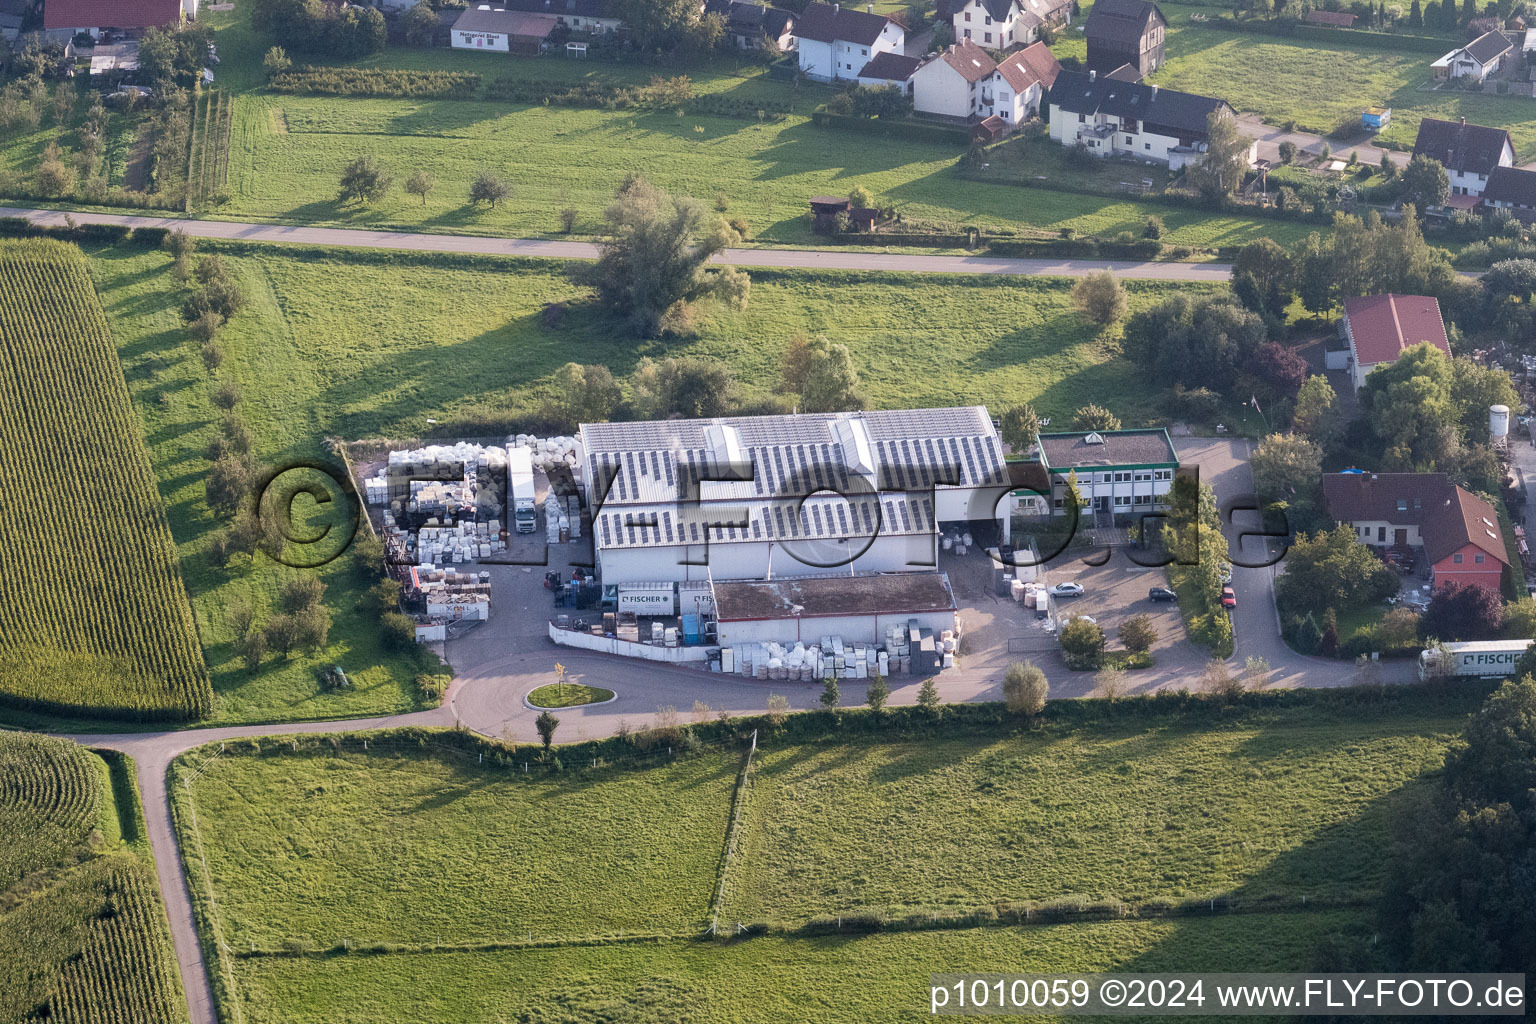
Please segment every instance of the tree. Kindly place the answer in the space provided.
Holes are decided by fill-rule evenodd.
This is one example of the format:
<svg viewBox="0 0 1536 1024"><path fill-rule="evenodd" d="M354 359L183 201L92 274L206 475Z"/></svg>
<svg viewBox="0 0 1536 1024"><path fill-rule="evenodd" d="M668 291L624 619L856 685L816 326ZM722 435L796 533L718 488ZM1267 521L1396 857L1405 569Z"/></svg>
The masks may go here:
<svg viewBox="0 0 1536 1024"><path fill-rule="evenodd" d="M1304 382L1297 393L1292 427L1299 433L1305 435L1325 450L1337 441L1343 430L1342 415L1339 409L1336 393L1324 375L1312 375Z"/></svg>
<svg viewBox="0 0 1536 1024"><path fill-rule="evenodd" d="M331 612L325 607L318 605L310 605L292 613L295 624L295 646L306 653L316 653L326 645L332 620Z"/></svg>
<svg viewBox="0 0 1536 1024"><path fill-rule="evenodd" d="M1128 302L1123 287L1112 271L1106 270L1096 273L1091 273L1081 278L1073 288L1072 295L1075 305L1090 321L1101 326L1107 326L1120 320L1126 313Z"/></svg>
<svg viewBox="0 0 1536 1024"><path fill-rule="evenodd" d="M1049 691L1049 684L1043 671L1031 662L1014 662L1006 671L1003 684L1005 704L1010 712L1032 718L1038 715L1045 707Z"/></svg>
<svg viewBox="0 0 1536 1024"><path fill-rule="evenodd" d="M675 197L637 177L630 178L604 213L605 232L598 261L583 272L583 278L597 290L600 300L638 334L651 337L659 331L666 316L683 314L691 303L710 295L740 307L746 306L750 280L732 268L709 268L708 260L739 239L735 230L692 198Z"/></svg>
<svg viewBox="0 0 1536 1024"><path fill-rule="evenodd" d="M1279 158L1282 164L1289 164L1293 163L1298 152L1298 148L1295 143L1286 140L1279 143L1277 148Z"/></svg>
<svg viewBox="0 0 1536 1024"><path fill-rule="evenodd" d="M1497 591L1480 585L1453 580L1443 583L1436 588L1423 617L1422 624L1423 633L1443 641L1484 640L1497 638L1503 625L1503 608Z"/></svg>
<svg viewBox="0 0 1536 1024"><path fill-rule="evenodd" d="M1122 669L1114 667L1104 667L1095 673L1094 680L1095 684L1094 691L1095 695L1112 703L1124 696L1128 689L1127 673Z"/></svg>
<svg viewBox="0 0 1536 1024"><path fill-rule="evenodd" d="M1200 689L1208 694L1230 700L1240 696L1244 688L1243 678L1234 673L1224 661L1214 658L1208 661L1200 677Z"/></svg>
<svg viewBox="0 0 1536 1024"><path fill-rule="evenodd" d="M1419 637L1420 617L1416 611L1405 606L1399 606L1393 608L1385 614L1376 628L1376 640L1381 651L1388 652L1405 652L1416 646Z"/></svg>
<svg viewBox="0 0 1536 1024"><path fill-rule="evenodd" d="M426 202L428 195L434 190L436 183L435 177L429 172L422 170L417 170L409 175L404 184L404 189L408 194L418 196L421 200L423 206Z"/></svg>
<svg viewBox="0 0 1536 1024"><path fill-rule="evenodd" d="M560 720L546 709L535 719L535 725L545 750L550 750L553 738Z"/></svg>
<svg viewBox="0 0 1536 1024"><path fill-rule="evenodd" d="M481 170L470 185L469 196L470 202L476 205L482 202L488 203L493 210L497 203L509 197L512 191L509 183L493 170Z"/></svg>
<svg viewBox="0 0 1536 1024"><path fill-rule="evenodd" d="M572 362L564 365L555 374L556 401L564 418L571 425L607 421L623 396L608 367L599 364L583 365Z"/></svg>
<svg viewBox="0 0 1536 1024"><path fill-rule="evenodd" d="M1499 299L1516 298L1523 304L1529 304L1536 293L1536 260L1522 258L1505 260L1494 263L1482 278L1482 283L1489 293Z"/></svg>
<svg viewBox="0 0 1536 1024"><path fill-rule="evenodd" d="M242 635L237 642L244 666L248 672L255 672L260 666L267 652L267 640L262 630L251 630Z"/></svg>
<svg viewBox="0 0 1536 1024"><path fill-rule="evenodd" d="M1000 434L1002 439L1010 448L1014 454L1022 455L1032 447L1040 430L1040 422L1033 406L1028 403L1019 403L1005 408L1001 416Z"/></svg>
<svg viewBox="0 0 1536 1024"><path fill-rule="evenodd" d="M376 158L369 154L361 154L354 158L344 169L340 178L338 200L342 204L355 200L363 205L379 200L388 192L393 180Z"/></svg>
<svg viewBox="0 0 1536 1024"><path fill-rule="evenodd" d="M1284 561L1284 571L1275 581L1277 604L1283 614L1298 617L1311 613L1321 614L1327 609L1350 609L1383 600L1398 590L1397 574L1357 540L1352 527L1340 525L1332 530L1298 536Z"/></svg>
<svg viewBox="0 0 1536 1024"><path fill-rule="evenodd" d="M40 162L34 174L34 183L36 190L45 196L55 198L71 195L75 191L77 180L75 168L56 156L52 157L45 156Z"/></svg>
<svg viewBox="0 0 1536 1024"><path fill-rule="evenodd" d="M1245 363L1245 370L1258 386L1257 391L1263 392L1266 402L1271 405L1280 400L1289 400L1295 397L1307 376L1308 362L1291 348L1275 342L1266 342L1258 347Z"/></svg>
<svg viewBox="0 0 1536 1024"><path fill-rule="evenodd" d="M1098 668L1107 643L1103 628L1081 616L1071 619L1060 631L1060 644L1069 667L1076 669L1094 669Z"/></svg>
<svg viewBox="0 0 1536 1024"><path fill-rule="evenodd" d="M1159 635L1151 617L1144 613L1131 616L1122 623L1118 630L1118 637L1125 650L1137 654L1150 651L1158 639Z"/></svg>
<svg viewBox="0 0 1536 1024"><path fill-rule="evenodd" d="M830 343L823 337L809 338L803 334L798 334L791 339L781 365L781 391L797 396L800 411L813 413L863 410L867 402L859 390L859 382L850 351L846 345Z"/></svg>
<svg viewBox="0 0 1536 1024"><path fill-rule="evenodd" d="M917 700L917 705L931 714L936 714L940 709L940 700L934 680L930 677L924 679L919 688Z"/></svg>
<svg viewBox="0 0 1536 1024"><path fill-rule="evenodd" d="M790 709L790 705L787 697L783 695L770 693L767 698L766 703L767 712L766 717L770 725L775 728L782 727L786 720Z"/></svg>
<svg viewBox="0 0 1536 1024"><path fill-rule="evenodd" d="M265 639L268 647L282 655L286 659L298 645L300 640L300 626L295 617L289 614L282 614L272 618L264 628Z"/></svg>
<svg viewBox="0 0 1536 1024"><path fill-rule="evenodd" d="M1449 178L1443 164L1438 160L1423 154L1414 155L1402 172L1399 185L1402 196L1420 209L1443 205L1449 195Z"/></svg>
<svg viewBox="0 0 1536 1024"><path fill-rule="evenodd" d="M1242 676L1243 685L1249 690L1263 690L1270 682L1272 671L1270 663L1263 656L1250 656L1246 658Z"/></svg>
<svg viewBox="0 0 1536 1024"><path fill-rule="evenodd" d="M416 629L414 621L408 616L398 611L389 611L380 616L380 636L386 648L399 652L411 649L416 644Z"/></svg>
<svg viewBox="0 0 1536 1024"><path fill-rule="evenodd" d="M1119 430L1121 426L1120 419L1108 410L1094 403L1078 408L1074 414L1073 428L1077 430L1100 431L1110 431Z"/></svg>
<svg viewBox="0 0 1536 1024"><path fill-rule="evenodd" d="M308 574L293 577L284 583L279 594L279 605L285 612L298 612L319 605L326 591L326 584L315 575Z"/></svg>
<svg viewBox="0 0 1536 1024"><path fill-rule="evenodd" d="M1410 11L1408 18L1408 24L1410 28L1422 28L1424 24L1422 9L1421 0L1412 0Z"/></svg>
<svg viewBox="0 0 1536 1024"><path fill-rule="evenodd" d="M631 376L635 407L640 414L649 418L666 418L676 416L688 418L711 418L728 414L734 400L735 382L728 368L723 362L696 357L670 357L657 362L643 356Z"/></svg>
<svg viewBox="0 0 1536 1024"><path fill-rule="evenodd" d="M283 47L273 46L267 50L263 60L263 68L269 81L280 75L289 71L293 64Z"/></svg>
<svg viewBox="0 0 1536 1024"><path fill-rule="evenodd" d="M1241 131L1236 116L1224 105L1209 114L1206 121L1207 151L1204 160L1188 168L1187 175L1191 185L1208 198L1217 198L1231 195L1241 186L1248 164L1248 154L1251 142Z"/></svg>
<svg viewBox="0 0 1536 1024"><path fill-rule="evenodd" d="M400 25L407 45L422 47L432 46L435 41L441 24L440 17L427 0L420 0L401 17Z"/></svg>
<svg viewBox="0 0 1536 1024"><path fill-rule="evenodd" d="M1271 239L1266 237L1242 246L1233 264L1232 285L1234 292L1245 307L1265 317L1281 318L1293 295L1296 273L1295 261L1290 253Z"/></svg>
<svg viewBox="0 0 1536 1024"><path fill-rule="evenodd" d="M199 86L203 69L208 59L208 45L212 38L212 28L192 23L182 28L147 28L140 39L138 57L140 79L152 84L161 94L176 89L189 90Z"/></svg>
<svg viewBox="0 0 1536 1024"><path fill-rule="evenodd" d="M1510 602L1504 606L1502 626L1503 636L1508 639L1523 639L1536 638L1536 599L1526 596Z"/></svg>
<svg viewBox="0 0 1536 1024"><path fill-rule="evenodd" d="M232 513L249 496L255 474L255 468L249 458L233 455L226 455L211 466L205 479L205 497L211 509L226 514Z"/></svg>
<svg viewBox="0 0 1536 1024"><path fill-rule="evenodd" d="M890 689L884 675L877 672L870 677L866 692L866 704L874 712L882 711L890 695Z"/></svg>
<svg viewBox="0 0 1536 1024"><path fill-rule="evenodd" d="M829 676L825 679L824 688L819 699L822 706L827 709L836 709L840 704L840 690L835 676Z"/></svg>
<svg viewBox="0 0 1536 1024"><path fill-rule="evenodd" d="M1314 507L1322 469L1323 450L1306 438L1298 435L1274 433L1266 436L1252 454L1250 462L1255 488L1262 502L1283 500L1292 505L1303 504Z"/></svg>
<svg viewBox="0 0 1536 1024"><path fill-rule="evenodd" d="M1536 720L1536 682L1526 677L1502 685L1467 724L1462 741L1447 754L1438 789L1405 814L1385 879L1381 910L1384 940L1394 959L1393 968L1405 970L1530 972L1536 965L1536 889L1524 882L1536 873Z"/></svg>
<svg viewBox="0 0 1536 1024"><path fill-rule="evenodd" d="M1333 274L1331 246L1323 241L1320 233L1312 232L1298 247L1294 255L1296 270L1296 291L1304 308L1315 315L1331 312L1335 302L1337 287Z"/></svg>
<svg viewBox="0 0 1536 1024"><path fill-rule="evenodd" d="M1125 322L1123 347L1125 355L1144 370L1150 380L1165 384L1180 384L1186 388L1208 387L1223 394L1233 387L1240 369L1268 336L1263 318L1228 298L1215 296L1195 298L1185 295L1177 295L1152 308L1135 313Z"/></svg>

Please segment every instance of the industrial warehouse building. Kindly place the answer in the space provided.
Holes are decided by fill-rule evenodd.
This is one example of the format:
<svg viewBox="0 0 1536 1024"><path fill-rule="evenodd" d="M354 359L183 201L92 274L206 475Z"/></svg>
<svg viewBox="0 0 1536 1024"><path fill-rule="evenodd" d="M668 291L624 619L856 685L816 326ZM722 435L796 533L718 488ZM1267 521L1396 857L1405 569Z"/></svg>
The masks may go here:
<svg viewBox="0 0 1536 1024"><path fill-rule="evenodd" d="M946 574L929 571L850 576L845 575L748 581L716 582L713 587L719 643L724 647L763 642L816 644L823 636L836 635L851 643L878 643L889 626L905 627L914 622L936 634L955 628L957 606Z"/></svg>
<svg viewBox="0 0 1536 1024"><path fill-rule="evenodd" d="M1051 512L1055 515L1069 515L1065 500L1070 480L1075 477L1084 506L1080 513L1087 519L1124 525L1145 513L1166 510L1172 482L1179 465L1176 451L1165 429L1144 429L1039 433L1030 457L1050 486ZM1045 514L1044 487L1037 483L1015 492L1018 512L1027 515Z"/></svg>
<svg viewBox="0 0 1536 1024"><path fill-rule="evenodd" d="M598 571L605 585L637 581L766 580L778 577L920 570L934 567L941 526L956 523L974 529L1006 517L1009 487L1000 440L986 409L978 407L792 415L582 425L583 475L593 513L593 534Z"/></svg>

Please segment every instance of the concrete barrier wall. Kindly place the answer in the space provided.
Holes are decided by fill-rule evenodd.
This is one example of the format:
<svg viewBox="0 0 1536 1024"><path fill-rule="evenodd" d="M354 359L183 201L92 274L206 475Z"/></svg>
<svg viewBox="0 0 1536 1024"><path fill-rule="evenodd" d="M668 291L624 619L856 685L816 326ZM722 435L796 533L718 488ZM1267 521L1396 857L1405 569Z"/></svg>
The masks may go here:
<svg viewBox="0 0 1536 1024"><path fill-rule="evenodd" d="M552 621L548 626L548 636L554 643L575 648L668 663L702 663L707 661L707 649L703 647L661 647L558 628Z"/></svg>

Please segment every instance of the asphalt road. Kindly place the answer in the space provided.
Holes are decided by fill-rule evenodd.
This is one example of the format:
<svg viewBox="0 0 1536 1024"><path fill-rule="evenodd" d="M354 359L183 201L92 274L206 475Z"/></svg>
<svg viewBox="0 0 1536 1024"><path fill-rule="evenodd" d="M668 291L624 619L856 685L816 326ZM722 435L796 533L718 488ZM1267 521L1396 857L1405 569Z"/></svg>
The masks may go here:
<svg viewBox="0 0 1536 1024"><path fill-rule="evenodd" d="M419 251L521 256L555 259L596 259L599 249L591 242L503 238L232 222L121 214L108 214L0 207L0 217L25 217L44 226L63 226L68 216L78 223L118 224L133 227L178 228L195 237L249 241ZM836 269L935 274L986 274L1024 276L1079 277L1109 269L1121 278L1224 283L1230 279L1231 264L1037 259L1008 259L984 256L949 256L833 250L726 249L714 262L742 267Z"/></svg>

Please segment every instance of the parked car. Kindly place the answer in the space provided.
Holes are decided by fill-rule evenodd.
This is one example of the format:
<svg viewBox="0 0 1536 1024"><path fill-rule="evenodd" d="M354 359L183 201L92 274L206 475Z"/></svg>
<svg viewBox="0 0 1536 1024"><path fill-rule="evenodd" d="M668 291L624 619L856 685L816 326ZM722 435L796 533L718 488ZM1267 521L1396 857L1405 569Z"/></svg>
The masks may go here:
<svg viewBox="0 0 1536 1024"><path fill-rule="evenodd" d="M1177 595L1173 590L1162 587L1152 587L1149 591L1149 599L1154 602L1177 602Z"/></svg>
<svg viewBox="0 0 1536 1024"><path fill-rule="evenodd" d="M1228 586L1222 588L1221 595L1221 603L1222 607L1230 610L1235 609L1237 602L1233 588Z"/></svg>
<svg viewBox="0 0 1536 1024"><path fill-rule="evenodd" d="M1085 588L1080 584L1073 582L1063 582L1051 586L1049 591L1052 596L1057 597L1076 597L1080 596L1085 592Z"/></svg>
<svg viewBox="0 0 1536 1024"><path fill-rule="evenodd" d="M1081 615L1074 615L1070 621L1084 621L1090 624L1097 625L1097 619L1091 616L1079 614Z"/></svg>
<svg viewBox="0 0 1536 1024"><path fill-rule="evenodd" d="M1223 564L1219 570L1219 577L1220 581L1223 585L1230 584L1233 578L1233 571L1230 564Z"/></svg>

